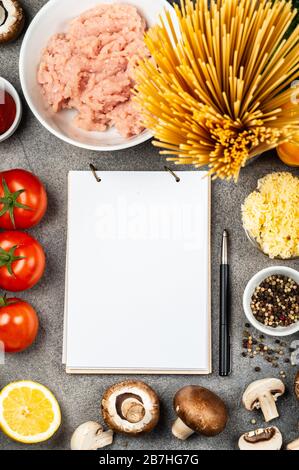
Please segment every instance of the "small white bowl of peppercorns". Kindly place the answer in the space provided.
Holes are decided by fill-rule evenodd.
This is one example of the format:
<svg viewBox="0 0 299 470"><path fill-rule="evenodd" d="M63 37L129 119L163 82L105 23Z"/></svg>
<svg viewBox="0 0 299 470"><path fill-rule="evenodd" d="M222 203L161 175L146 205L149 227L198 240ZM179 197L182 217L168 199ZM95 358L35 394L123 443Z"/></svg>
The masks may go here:
<svg viewBox="0 0 299 470"><path fill-rule="evenodd" d="M284 336L291 335L299 331L299 273L297 270L283 266L273 266L260 271L251 278L245 289L243 297L243 306L246 317L254 327L263 333L272 336Z"/></svg>

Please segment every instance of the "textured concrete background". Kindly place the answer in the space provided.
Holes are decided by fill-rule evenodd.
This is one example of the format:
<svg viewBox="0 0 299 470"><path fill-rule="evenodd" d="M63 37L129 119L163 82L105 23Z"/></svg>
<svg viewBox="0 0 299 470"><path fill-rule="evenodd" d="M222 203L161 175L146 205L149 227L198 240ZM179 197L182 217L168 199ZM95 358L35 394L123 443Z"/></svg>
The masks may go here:
<svg viewBox="0 0 299 470"><path fill-rule="evenodd" d="M238 184L218 182L213 185L212 235L213 363L214 373L209 377L157 376L142 378L156 389L162 400L162 417L157 429L149 435L136 439L132 439L119 435L115 437L112 449L235 449L240 434L254 427L249 421L254 417L257 421L257 426L263 424L261 413L249 413L242 407L241 398L244 387L254 379L279 375L279 369L274 369L260 359L241 358L241 339L244 326L244 314L242 308L242 296L245 285L251 276L262 268L278 263L269 260L253 248L245 238L240 219L240 206L246 195L255 188L258 178L271 171L285 168L274 155L265 155L243 170ZM41 225L31 232L42 242L47 254L47 269L43 280L34 288L21 296L34 305L39 314L41 326L36 343L26 352L8 357L5 365L0 367L0 388L12 380L29 379L40 382L51 388L61 404L63 418L61 428L50 441L32 447L36 449L68 449L73 430L84 421L101 419L99 412L101 395L106 388L118 380L126 378L121 376L67 376L61 363L63 319L65 252L67 205L67 174L69 170L86 170L91 161L101 170L162 170L164 161L150 143L131 149L113 153L96 153L75 148L58 140L44 129L25 106L22 124L16 134L5 143L0 144L0 169L24 168L36 173L46 185L49 198L49 210ZM225 432L217 437L209 439L195 435L182 443L171 436L170 428L174 415L172 408L172 398L177 389L189 383L200 384L218 392L226 402L229 408L230 419ZM221 232L225 226L231 233L232 309L232 332L233 374L228 378L218 378L218 339L219 255ZM281 417L273 423L279 426L287 443L298 435L299 406L291 392L295 369L285 364L287 393L278 403ZM21 91L18 76L18 56L22 37L18 42L0 48L0 75L8 79ZM46 1L40 0L23 0L27 15L30 20ZM25 449L29 447L13 442L0 433L0 449ZM263 370L258 374L253 370L259 364ZM297 263L284 263L294 267ZM112 338L111 347L116 347ZM99 342L103 332L99 331Z"/></svg>

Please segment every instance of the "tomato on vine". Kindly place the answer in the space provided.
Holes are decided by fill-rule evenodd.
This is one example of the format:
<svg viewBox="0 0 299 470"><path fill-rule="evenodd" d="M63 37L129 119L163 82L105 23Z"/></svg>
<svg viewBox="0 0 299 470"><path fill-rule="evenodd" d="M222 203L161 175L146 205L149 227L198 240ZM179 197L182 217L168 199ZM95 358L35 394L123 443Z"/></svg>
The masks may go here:
<svg viewBox="0 0 299 470"><path fill-rule="evenodd" d="M44 186L38 178L30 172L22 169L11 170L0 172L0 228L8 230L21 229L28 229L39 223L46 211L47 207L47 195Z"/></svg>
<svg viewBox="0 0 299 470"><path fill-rule="evenodd" d="M15 231L0 232L0 288L13 292L25 290L34 286L41 278L44 272L45 266L45 255L42 247L34 238L23 232Z"/></svg>

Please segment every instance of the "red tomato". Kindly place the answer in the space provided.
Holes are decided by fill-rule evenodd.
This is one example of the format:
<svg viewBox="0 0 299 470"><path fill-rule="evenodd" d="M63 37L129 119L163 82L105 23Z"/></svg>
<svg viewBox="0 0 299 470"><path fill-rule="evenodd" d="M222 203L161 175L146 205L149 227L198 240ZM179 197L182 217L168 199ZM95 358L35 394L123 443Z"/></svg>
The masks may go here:
<svg viewBox="0 0 299 470"><path fill-rule="evenodd" d="M45 265L45 255L41 246L34 238L23 232L15 231L0 232L0 288L13 292L25 290L34 286L40 279L44 273Z"/></svg>
<svg viewBox="0 0 299 470"><path fill-rule="evenodd" d="M47 197L45 189L40 180L35 175L25 170L17 169L0 172L0 227L7 230L20 229L26 229L38 224L46 212L47 204Z"/></svg>
<svg viewBox="0 0 299 470"><path fill-rule="evenodd" d="M38 331L38 327L39 323L37 314L30 304L17 298L12 298L0 297L0 339L3 343L5 352L12 353L19 352L25 349L31 345L35 339Z"/></svg>

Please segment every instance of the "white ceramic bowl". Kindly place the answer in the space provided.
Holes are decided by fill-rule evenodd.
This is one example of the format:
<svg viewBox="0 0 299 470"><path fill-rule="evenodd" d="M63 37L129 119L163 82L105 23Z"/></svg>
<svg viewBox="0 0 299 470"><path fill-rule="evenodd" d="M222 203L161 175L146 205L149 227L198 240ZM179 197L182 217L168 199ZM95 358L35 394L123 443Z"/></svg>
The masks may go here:
<svg viewBox="0 0 299 470"><path fill-rule="evenodd" d="M285 336L293 334L299 331L299 321L289 326L285 327L280 327L274 328L264 325L258 321L257 321L252 312L250 305L252 296L255 289L261 282L269 276L276 274L279 275L284 275L289 277L296 281L299 285L299 272L296 270L288 267L282 266L271 266L273 267L266 268L260 271L251 278L246 287L244 292L243 299L243 308L246 316L249 322L257 329L263 333L272 336Z"/></svg>
<svg viewBox="0 0 299 470"><path fill-rule="evenodd" d="M159 22L159 15L163 13L165 7L175 19L174 8L165 0L50 0L37 14L28 28L23 41L20 54L19 69L21 83L25 97L29 106L36 117L45 128L57 137L69 143L82 148L98 151L113 151L135 146L151 138L151 133L145 130L141 135L127 139L123 137L113 128L103 132L89 132L79 129L72 124L72 119L76 111L70 110L55 113L48 109L42 95L41 90L37 82L37 71L43 49L52 35L65 31L70 20L80 15L85 11L102 3L128 3L136 6L145 19L149 27Z"/></svg>
<svg viewBox="0 0 299 470"><path fill-rule="evenodd" d="M10 94L14 100L16 104L16 115L13 123L11 127L4 133L0 135L0 142L2 142L11 137L18 127L21 119L22 113L22 104L19 96L18 93L12 84L5 79L0 77L0 89L2 93L2 89L3 90Z"/></svg>

